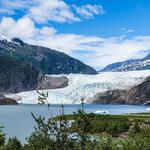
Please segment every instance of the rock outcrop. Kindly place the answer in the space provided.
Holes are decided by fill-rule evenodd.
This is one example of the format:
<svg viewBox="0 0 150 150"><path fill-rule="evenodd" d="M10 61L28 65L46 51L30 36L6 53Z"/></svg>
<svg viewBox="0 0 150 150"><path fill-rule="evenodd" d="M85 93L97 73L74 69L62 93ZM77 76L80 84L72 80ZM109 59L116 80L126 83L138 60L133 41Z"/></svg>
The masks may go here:
<svg viewBox="0 0 150 150"><path fill-rule="evenodd" d="M147 105L145 104L150 104L150 80L148 80L130 89L127 95L127 100L125 101L129 104L143 104Z"/></svg>
<svg viewBox="0 0 150 150"><path fill-rule="evenodd" d="M68 86L68 78L64 76L57 77L45 75L43 76L42 76L40 80L39 80L36 88L37 90L46 89L54 89L63 88Z"/></svg>
<svg viewBox="0 0 150 150"><path fill-rule="evenodd" d="M99 104L97 103L104 104L126 104L143 105L149 105L150 103L150 78L147 78L144 82L128 90L115 90L109 91L98 93L94 96L93 101L93 103Z"/></svg>
<svg viewBox="0 0 150 150"><path fill-rule="evenodd" d="M9 98L7 98L2 95L0 97L0 105L17 105L18 104L16 100Z"/></svg>
<svg viewBox="0 0 150 150"><path fill-rule="evenodd" d="M93 99L93 103L96 104L100 103L101 104L124 104L126 103L127 91L125 90L114 90L110 91L102 92L96 94Z"/></svg>

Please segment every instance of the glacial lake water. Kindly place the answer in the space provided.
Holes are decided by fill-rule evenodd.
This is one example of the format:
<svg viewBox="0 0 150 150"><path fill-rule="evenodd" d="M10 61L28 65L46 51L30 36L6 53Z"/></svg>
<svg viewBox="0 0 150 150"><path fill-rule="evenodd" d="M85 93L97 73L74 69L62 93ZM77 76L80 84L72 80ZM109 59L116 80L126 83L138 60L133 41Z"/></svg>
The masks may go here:
<svg viewBox="0 0 150 150"><path fill-rule="evenodd" d="M31 112L33 112L35 116L39 116L40 115L45 117L48 118L52 115L55 116L60 114L60 105L51 105L51 112L49 111L48 110L46 105L16 105L12 106L8 105L3 105L5 106L0 106L0 125L4 126L3 132L5 133L7 138L9 137L13 137L15 136L23 142L25 142L26 137L30 135L34 129L35 122L31 115ZM147 108L149 108L150 106L130 105L100 105L86 104L85 107L85 111L89 113L92 112L98 111L102 111L104 110L109 112L109 114L122 114L131 113L144 112L148 112ZM76 105L72 104L74 105L64 105L65 114L72 114L72 112L76 111L81 108L81 105Z"/></svg>

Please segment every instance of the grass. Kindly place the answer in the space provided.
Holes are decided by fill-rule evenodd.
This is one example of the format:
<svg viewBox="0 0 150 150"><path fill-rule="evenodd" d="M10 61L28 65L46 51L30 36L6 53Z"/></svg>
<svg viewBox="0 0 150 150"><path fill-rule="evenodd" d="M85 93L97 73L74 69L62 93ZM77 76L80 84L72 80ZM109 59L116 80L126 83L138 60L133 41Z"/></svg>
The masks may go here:
<svg viewBox="0 0 150 150"><path fill-rule="evenodd" d="M104 135L109 135L113 137L118 137L125 133L127 134L133 129L135 124L138 124L141 129L145 127L150 129L150 116L146 115L143 113L138 114L122 115L106 115L96 114L90 113L92 114L88 114L88 118L90 119L90 127L88 132L89 134ZM69 120L74 120L74 116L72 115L65 115L65 117ZM56 117L56 119L60 119L60 117Z"/></svg>

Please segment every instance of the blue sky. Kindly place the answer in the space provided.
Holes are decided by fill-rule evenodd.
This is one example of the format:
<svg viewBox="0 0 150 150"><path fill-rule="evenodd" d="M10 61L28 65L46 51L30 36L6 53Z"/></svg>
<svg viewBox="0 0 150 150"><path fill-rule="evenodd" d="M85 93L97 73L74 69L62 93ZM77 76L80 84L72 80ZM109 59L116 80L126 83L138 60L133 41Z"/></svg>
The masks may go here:
<svg viewBox="0 0 150 150"><path fill-rule="evenodd" d="M66 53L98 69L103 67L111 63L128 59L142 57L148 53L150 48L150 1L148 0L64 0L25 0L0 0L0 33L10 38L14 37L18 37L26 42L52 48Z"/></svg>
<svg viewBox="0 0 150 150"><path fill-rule="evenodd" d="M122 28L133 29L137 32L132 33L132 35L148 35L150 34L150 30L148 30L148 29L150 25L150 2L149 0L66 0L71 4L72 4L76 1L76 4L81 5L87 4L87 2L93 5L95 5L93 4L102 5L107 14L103 15L99 15L94 17L94 19L88 20L75 24L69 25L71 24L67 24L64 26L55 26L64 32L69 31L69 32L73 32L79 34L99 35L104 37L115 36L122 34L124 32L120 29Z"/></svg>

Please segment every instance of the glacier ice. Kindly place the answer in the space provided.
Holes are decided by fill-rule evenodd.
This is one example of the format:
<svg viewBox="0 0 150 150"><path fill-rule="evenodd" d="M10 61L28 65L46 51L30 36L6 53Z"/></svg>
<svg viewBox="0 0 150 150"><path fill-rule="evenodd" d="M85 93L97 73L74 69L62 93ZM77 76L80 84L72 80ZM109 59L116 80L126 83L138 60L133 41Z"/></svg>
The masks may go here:
<svg viewBox="0 0 150 150"><path fill-rule="evenodd" d="M65 88L60 89L40 90L42 91L49 94L48 101L52 104L61 104L59 103L70 104L79 103L81 102L81 98L85 98L85 102L90 103L92 100L92 98L96 93L108 90L119 89L125 89L130 88L142 82L146 77L150 75L150 70L144 70L142 71L138 71L118 72L103 72L97 75L93 75L73 74L65 75L69 80L69 85ZM26 92L23 92L15 94L10 94L5 96L10 97L16 99L20 103L37 104L38 102L37 97L38 99L38 95L36 91L30 91ZM54 76L63 76L61 75L51 75Z"/></svg>

